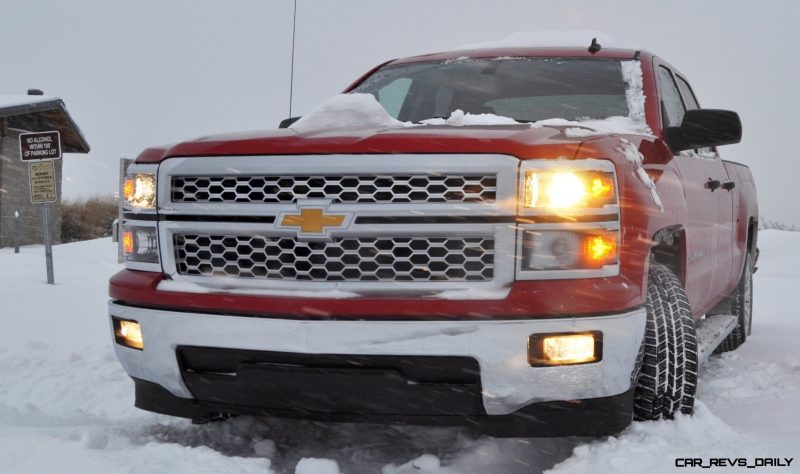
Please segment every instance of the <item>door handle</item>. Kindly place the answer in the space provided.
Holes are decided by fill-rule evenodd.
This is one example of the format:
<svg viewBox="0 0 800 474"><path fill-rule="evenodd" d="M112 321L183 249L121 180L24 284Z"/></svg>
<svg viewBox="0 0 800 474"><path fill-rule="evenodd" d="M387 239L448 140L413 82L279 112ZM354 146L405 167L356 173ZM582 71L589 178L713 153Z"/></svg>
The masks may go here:
<svg viewBox="0 0 800 474"><path fill-rule="evenodd" d="M712 192L721 186L721 182L720 180L716 180L709 178L705 185L707 189L711 190Z"/></svg>
<svg viewBox="0 0 800 474"><path fill-rule="evenodd" d="M722 184L722 186L723 189L730 191L735 188L736 184L736 183L732 181L728 181Z"/></svg>

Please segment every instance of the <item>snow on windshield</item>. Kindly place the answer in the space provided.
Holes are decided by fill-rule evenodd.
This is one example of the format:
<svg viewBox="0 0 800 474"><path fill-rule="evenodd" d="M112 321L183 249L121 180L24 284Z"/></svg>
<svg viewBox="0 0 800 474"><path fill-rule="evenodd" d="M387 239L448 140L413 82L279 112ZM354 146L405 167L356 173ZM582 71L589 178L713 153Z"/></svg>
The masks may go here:
<svg viewBox="0 0 800 474"><path fill-rule="evenodd" d="M569 126L574 126L565 130L565 135L572 137L579 137L606 134L634 134L651 136L652 132L645 122L645 97L643 89L643 84L641 64L638 60L620 61L623 80L625 84L626 100L629 112L627 117L616 116L598 120L565 121L561 119L552 119L536 123L542 126L552 125Z"/></svg>
<svg viewBox="0 0 800 474"><path fill-rule="evenodd" d="M454 110L447 116L422 119L415 123L395 119L387 109L388 105L381 102L371 93L351 93L338 95L326 101L296 122L291 128L300 131L331 129L388 128L437 125L442 126L483 126L523 124L531 121L522 119L518 120L505 115L494 113L472 113L459 108ZM621 72L620 93L624 84L624 97L621 105L616 108L623 114L602 118L578 118L570 119L555 117L532 121L528 126L538 128L547 126L563 128L566 136L575 138L609 134L626 134L653 135L645 121L645 98L643 87L641 64L638 60L620 61L617 74ZM504 107L514 108L513 104ZM462 61L471 61L468 57Z"/></svg>
<svg viewBox="0 0 800 474"><path fill-rule="evenodd" d="M476 114L466 113L458 108L447 118L434 118L421 121L422 124L431 125L469 126L480 125L498 125L521 124L512 118L488 113Z"/></svg>

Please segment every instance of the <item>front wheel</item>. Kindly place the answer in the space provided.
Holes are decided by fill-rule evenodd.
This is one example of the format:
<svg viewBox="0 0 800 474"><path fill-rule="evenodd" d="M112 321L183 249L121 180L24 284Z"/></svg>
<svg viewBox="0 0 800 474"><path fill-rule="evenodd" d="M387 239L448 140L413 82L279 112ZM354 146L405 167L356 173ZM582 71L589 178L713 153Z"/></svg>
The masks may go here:
<svg viewBox="0 0 800 474"><path fill-rule="evenodd" d="M648 273L648 290L646 304L647 318L642 365L635 390L634 415L637 420L656 420L664 418L670 419L677 413L692 414L697 382L697 345L694 322L686 294L679 280L669 268L663 265L653 262Z"/></svg>

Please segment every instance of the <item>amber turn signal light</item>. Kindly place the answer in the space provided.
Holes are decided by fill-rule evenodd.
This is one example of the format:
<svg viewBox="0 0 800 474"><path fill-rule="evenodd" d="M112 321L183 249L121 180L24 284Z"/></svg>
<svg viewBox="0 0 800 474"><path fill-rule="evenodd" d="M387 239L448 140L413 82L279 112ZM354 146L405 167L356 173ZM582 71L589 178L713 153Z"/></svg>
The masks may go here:
<svg viewBox="0 0 800 474"><path fill-rule="evenodd" d="M600 234L588 234L584 238L583 260L588 267L601 267L604 265L617 263L618 259L617 232L612 232Z"/></svg>
<svg viewBox="0 0 800 474"><path fill-rule="evenodd" d="M123 250L125 255L132 255L135 249L134 242L134 238L133 231L128 229L123 230L122 240Z"/></svg>

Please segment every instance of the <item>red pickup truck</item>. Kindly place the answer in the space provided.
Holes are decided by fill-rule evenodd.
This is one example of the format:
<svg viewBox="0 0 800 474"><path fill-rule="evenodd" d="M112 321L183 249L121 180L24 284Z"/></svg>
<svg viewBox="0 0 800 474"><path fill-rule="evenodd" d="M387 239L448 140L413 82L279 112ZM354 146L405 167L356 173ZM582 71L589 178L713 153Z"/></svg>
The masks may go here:
<svg viewBox="0 0 800 474"><path fill-rule="evenodd" d="M684 75L658 57L645 51L597 48L532 48L456 51L390 61L375 68L338 96L296 122L290 118L277 130L208 137L144 151L129 169L125 184L123 247L127 267L110 279L109 319L117 357L135 383L136 407L205 422L241 414L330 420L469 425L495 435L599 435L622 431L633 419L658 419L692 411L699 367L711 351L732 350L745 341L751 327L752 277L757 257L757 202L753 179L747 166L721 160L716 146L740 142L742 124L735 112L702 108Z"/></svg>

